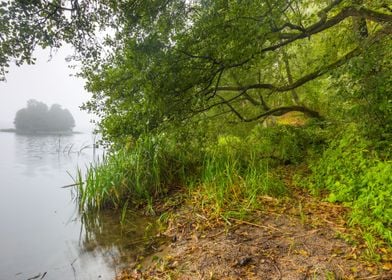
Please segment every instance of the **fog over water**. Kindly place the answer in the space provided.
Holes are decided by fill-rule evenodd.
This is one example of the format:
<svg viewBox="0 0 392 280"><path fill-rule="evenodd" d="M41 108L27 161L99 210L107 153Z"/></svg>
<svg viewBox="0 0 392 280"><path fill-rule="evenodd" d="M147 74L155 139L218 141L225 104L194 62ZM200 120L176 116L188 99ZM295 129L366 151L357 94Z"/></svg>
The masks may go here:
<svg viewBox="0 0 392 280"><path fill-rule="evenodd" d="M95 145L100 136L89 133L93 128L89 121L92 117L78 108L91 97L84 89L84 84L82 80L69 76L72 72L65 61L66 56L72 54L72 50L64 48L48 62L50 55L49 51L38 51L36 55L38 59L36 65L12 66L5 82L0 82L0 128L12 128L16 111L26 107L27 100L32 99L46 103L49 107L55 103L70 111L76 122L75 130L88 133L67 134L63 135L54 133L46 135L41 131L37 134L22 134L0 131L0 268L0 280L53 279L59 280L80 279L112 279L119 269L144 251L144 247L139 242L145 238L144 230L151 222L144 218L129 216L131 224L129 229L119 223L119 214L113 211L102 211L98 214L85 211L77 206L77 187L74 180L78 171L85 173L88 166L99 164L105 152Z"/></svg>
<svg viewBox="0 0 392 280"><path fill-rule="evenodd" d="M92 127L89 121L92 117L85 112L79 109L83 102L87 101L91 95L84 90L84 80L70 75L75 73L75 70L69 68L65 58L72 54L72 49L68 47L64 47L51 56L49 50L39 50L34 53L37 60L35 65L22 65L20 68L14 65L10 67L9 72L6 77L7 82L0 82L0 128L12 128L16 111L26 106L27 99L35 99L45 103L49 106L56 103L69 110L75 119L76 125L75 130L89 131Z"/></svg>

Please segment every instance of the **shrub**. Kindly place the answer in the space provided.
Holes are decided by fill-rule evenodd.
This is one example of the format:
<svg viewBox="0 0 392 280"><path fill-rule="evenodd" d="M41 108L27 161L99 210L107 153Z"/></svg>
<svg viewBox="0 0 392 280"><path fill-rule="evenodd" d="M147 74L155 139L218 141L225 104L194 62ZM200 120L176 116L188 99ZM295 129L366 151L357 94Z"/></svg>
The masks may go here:
<svg viewBox="0 0 392 280"><path fill-rule="evenodd" d="M248 141L254 151L262 158L268 158L276 161L279 163L286 163L284 164L292 163L297 164L303 161L308 149L313 147L313 143L320 141L319 137L314 130L303 127L298 127L283 125L277 125L279 126L265 128L261 126L256 126L252 131L249 137Z"/></svg>
<svg viewBox="0 0 392 280"><path fill-rule="evenodd" d="M324 152L321 158L310 165L312 172L312 181L311 188L315 191L326 189L330 191L329 198L330 202L343 201L354 201L358 196L361 185L361 176L369 166L370 152L368 148L370 143L363 138L355 126L350 126L342 135L331 141L328 147Z"/></svg>
<svg viewBox="0 0 392 280"><path fill-rule="evenodd" d="M377 152L373 149L374 143L366 139L355 126L350 125L347 130L332 141L319 160L313 162L310 166L312 173L310 180L310 186L313 191L328 190L328 200L332 202L342 202L351 207L350 224L357 224L362 226L371 232L380 235L387 241L392 244L392 175L392 163L386 159L380 160Z"/></svg>
<svg viewBox="0 0 392 280"><path fill-rule="evenodd" d="M363 225L381 236L391 244L392 244L392 161L387 162L374 162L374 165L365 172L362 177L362 186L359 195L352 208L352 212L350 220L350 224L354 225L355 224Z"/></svg>

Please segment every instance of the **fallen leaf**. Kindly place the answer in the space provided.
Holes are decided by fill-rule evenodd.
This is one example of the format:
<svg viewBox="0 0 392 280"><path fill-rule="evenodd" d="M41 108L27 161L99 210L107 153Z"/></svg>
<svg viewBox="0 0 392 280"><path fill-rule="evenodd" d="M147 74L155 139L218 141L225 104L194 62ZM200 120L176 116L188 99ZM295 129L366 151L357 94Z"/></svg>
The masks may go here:
<svg viewBox="0 0 392 280"><path fill-rule="evenodd" d="M380 248L380 250L382 253L387 254L388 252L389 251L385 248Z"/></svg>
<svg viewBox="0 0 392 280"><path fill-rule="evenodd" d="M392 270L392 262L388 262L384 264L383 263L382 269L385 270L389 271Z"/></svg>

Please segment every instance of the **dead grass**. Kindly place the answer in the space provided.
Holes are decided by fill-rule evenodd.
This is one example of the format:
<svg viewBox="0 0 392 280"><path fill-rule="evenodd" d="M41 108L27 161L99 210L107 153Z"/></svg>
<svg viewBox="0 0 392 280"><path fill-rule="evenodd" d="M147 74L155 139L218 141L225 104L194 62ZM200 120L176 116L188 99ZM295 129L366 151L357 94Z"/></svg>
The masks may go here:
<svg viewBox="0 0 392 280"><path fill-rule="evenodd" d="M258 198L263 210L255 211L244 220L209 216L208 207L201 207L196 199L188 198L174 213L169 220L165 235L169 236L172 242L156 250L156 253L132 265L118 276L116 280L137 279L305 279L392 279L392 256L391 247L379 246L376 253L382 257L379 263L364 257L367 247L361 238L359 229L348 228L345 221L347 209L340 205L324 202L310 195L302 189L296 188L291 184L292 175L295 171L286 169L281 174L291 190L291 197L279 200L268 196L262 196Z"/></svg>

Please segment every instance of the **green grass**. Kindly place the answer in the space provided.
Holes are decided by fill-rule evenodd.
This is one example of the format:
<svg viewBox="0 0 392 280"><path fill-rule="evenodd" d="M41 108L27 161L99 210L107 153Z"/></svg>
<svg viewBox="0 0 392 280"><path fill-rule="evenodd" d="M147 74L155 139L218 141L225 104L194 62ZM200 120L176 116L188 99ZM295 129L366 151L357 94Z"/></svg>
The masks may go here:
<svg viewBox="0 0 392 280"><path fill-rule="evenodd" d="M248 136L242 137L230 135L222 135L216 138L201 141L194 139L178 142L175 135L165 134L140 138L135 143L110 154L98 164L91 164L85 177L79 169L77 175L78 193L80 210L94 210L106 208L113 208L121 210L120 221L125 221L127 209L142 206L148 213L155 214L153 207L155 198L170 197L172 190L188 188L191 196L203 208L217 216L240 217L261 206L259 198L262 194L277 197L286 195L288 191L275 171L276 167L292 163L298 163L306 157L308 152L307 147L312 146L312 141L320 141L313 135L298 128L278 127L265 129L257 125ZM310 167L313 172L308 181L311 189L316 193L328 193L328 201L341 202L351 207L352 211L348 222L352 225L359 225L372 234L383 237L387 242L392 243L392 199L392 162L378 157L376 151L370 146L371 142L362 137L358 131L353 128L345 131L343 135L337 137L318 158L314 158Z"/></svg>
<svg viewBox="0 0 392 280"><path fill-rule="evenodd" d="M133 206L143 203L152 204L152 199L163 195L169 192L171 188L177 187L179 185L184 185L187 180L188 170L191 171L194 169L195 160L190 158L190 155L172 142L168 143L168 139L155 137L146 137L138 140L133 146L128 149L125 148L110 154L97 164L91 164L84 179L79 169L76 182L79 186L79 201L80 207L84 209L121 208L126 204Z"/></svg>
<svg viewBox="0 0 392 280"><path fill-rule="evenodd" d="M284 185L269 167L269 159L265 159L250 143L249 138L241 139L238 137L228 135L219 137L216 143L209 146L205 153L200 178L198 184L194 184L199 192L198 196L202 204L209 205L212 211L219 215L223 214L230 216L241 216L259 206L258 199L259 195L267 194L275 196L279 196L285 194L286 190Z"/></svg>
<svg viewBox="0 0 392 280"><path fill-rule="evenodd" d="M190 189L193 194L197 196L199 205L209 205L210 209L217 214L241 215L259 206L258 197L265 194L278 197L287 194L285 186L274 171L275 167L287 161L297 162L305 150L301 147L305 144L303 140L297 139L299 130L283 127L264 129L257 125L249 136L242 137L230 135L222 135L216 138L203 141L196 139L188 139L183 142L177 142L176 138L169 134L156 136L142 137L132 144L110 154L99 163L90 166L84 179L78 174L79 190L79 202L82 209L92 209L134 207L142 204L150 213L154 213L153 200L157 198L167 196L171 190L181 187ZM279 137L285 135L289 130L288 137Z"/></svg>

